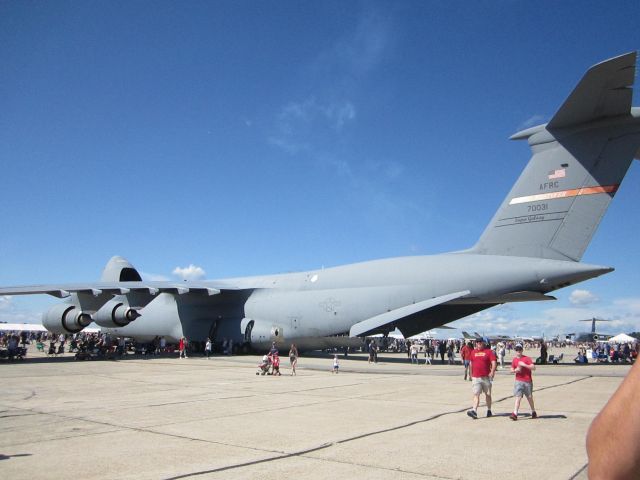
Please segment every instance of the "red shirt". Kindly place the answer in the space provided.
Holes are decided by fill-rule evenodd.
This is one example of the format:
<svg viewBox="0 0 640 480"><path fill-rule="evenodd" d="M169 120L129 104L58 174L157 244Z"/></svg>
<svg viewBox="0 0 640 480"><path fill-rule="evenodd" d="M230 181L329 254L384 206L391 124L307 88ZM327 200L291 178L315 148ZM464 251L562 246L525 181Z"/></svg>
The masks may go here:
<svg viewBox="0 0 640 480"><path fill-rule="evenodd" d="M469 348L466 344L460 349L460 353L462 360L469 360L469 358L471 351L470 346Z"/></svg>
<svg viewBox="0 0 640 480"><path fill-rule="evenodd" d="M474 349L471 353L469 357L471 364L472 377L476 378L489 376L491 371L491 363L497 361L495 354L491 349L488 348L483 350Z"/></svg>
<svg viewBox="0 0 640 480"><path fill-rule="evenodd" d="M532 383L532 374L531 370L527 368L521 367L520 372L516 372L515 379L517 381ZM521 362L527 365L532 365L533 363L532 359L527 356L523 355L520 357L515 357L512 362L512 368L515 369L517 368L519 363Z"/></svg>

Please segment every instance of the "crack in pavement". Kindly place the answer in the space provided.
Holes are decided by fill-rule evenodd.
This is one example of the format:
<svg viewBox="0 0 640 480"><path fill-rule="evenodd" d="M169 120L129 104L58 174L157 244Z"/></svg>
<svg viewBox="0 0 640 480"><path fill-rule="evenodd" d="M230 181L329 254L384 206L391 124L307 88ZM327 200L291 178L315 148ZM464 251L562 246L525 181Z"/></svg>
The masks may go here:
<svg viewBox="0 0 640 480"><path fill-rule="evenodd" d="M320 459L309 454L335 446L394 431L433 421L442 417L461 413L467 410L467 407L446 411L424 418L391 427L364 433L313 447L288 453L280 451L204 439L158 431L148 427L135 427L67 415L38 411L38 409L13 407L15 409L34 414L38 414L70 420L82 421L111 427L115 429L107 432L97 432L85 434L84 436L99 435L126 430L165 436L173 438L251 450L272 455L266 458L224 466L202 471L187 473L180 475L166 478L165 480L175 480L237 469L259 464L281 460L294 457L301 457L318 460L349 464L370 468L380 469L417 475L424 477L441 478L445 479L448 477L439 477L435 475L371 465L328 459ZM587 376L558 384L546 386L535 391L541 391L565 386L592 378L592 376ZM303 407L311 405L333 403L344 399L339 398L300 405L275 408L270 410L278 410ZM313 390L332 389L342 387L338 385L309 389ZM495 404L512 398L512 395L494 400ZM585 469L585 465L568 480L572 480ZM359 383L341 386L344 387L362 385ZM42 440L48 442L64 438ZM264 412L263 409L252 413ZM246 411L238 415L247 415Z"/></svg>
<svg viewBox="0 0 640 480"><path fill-rule="evenodd" d="M467 406L463 408L439 413L426 418L387 428L349 437L344 439L299 451L263 459L220 467L208 470L188 473L182 475L165 478L164 480L175 480L203 475L236 469L298 456L319 460L315 457L307 457L308 454L337 445L344 444L365 438L390 432L429 422L445 416L461 413L467 410ZM424 474L419 472L407 471L395 469L390 469L374 465L359 464L355 462L338 461L330 459L323 459L322 460L348 464L378 469L384 469L402 472L428 477L428 476L445 479L448 477L439 477L435 475ZM538 390L544 390L566 386L581 381L591 378L591 376L586 376L581 378L541 388ZM498 402L512 398L512 395L495 401Z"/></svg>

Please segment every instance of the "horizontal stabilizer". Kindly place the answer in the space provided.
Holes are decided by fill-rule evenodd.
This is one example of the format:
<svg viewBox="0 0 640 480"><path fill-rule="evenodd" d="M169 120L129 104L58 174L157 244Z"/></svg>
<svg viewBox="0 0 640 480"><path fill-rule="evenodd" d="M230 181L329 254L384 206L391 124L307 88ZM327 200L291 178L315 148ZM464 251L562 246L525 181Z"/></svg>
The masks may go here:
<svg viewBox="0 0 640 480"><path fill-rule="evenodd" d="M629 115L631 107L634 80L635 74L636 52L631 52L598 64L589 69L552 119L547 125L547 129L561 128L610 117Z"/></svg>
<svg viewBox="0 0 640 480"><path fill-rule="evenodd" d="M460 304L474 304L478 305L485 304L492 304L492 305L505 303L537 301L544 301L557 300L557 298L553 296L544 294L536 291L519 291L486 297L468 297L458 300L453 303Z"/></svg>
<svg viewBox="0 0 640 480"><path fill-rule="evenodd" d="M467 295L471 292L465 289L465 291L457 292L433 298L393 310L370 318L353 325L350 330L350 336L352 337L365 335L384 326L389 325L406 317L423 311L436 306L446 303Z"/></svg>

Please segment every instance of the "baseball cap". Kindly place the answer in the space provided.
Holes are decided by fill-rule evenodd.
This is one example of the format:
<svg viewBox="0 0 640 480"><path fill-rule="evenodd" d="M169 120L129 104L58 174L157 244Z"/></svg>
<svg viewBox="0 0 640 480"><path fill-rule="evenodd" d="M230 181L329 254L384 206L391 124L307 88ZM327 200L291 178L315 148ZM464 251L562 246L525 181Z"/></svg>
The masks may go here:
<svg viewBox="0 0 640 480"><path fill-rule="evenodd" d="M522 344L518 343L519 344L516 344L514 348L516 349L514 350L523 350L523 348Z"/></svg>

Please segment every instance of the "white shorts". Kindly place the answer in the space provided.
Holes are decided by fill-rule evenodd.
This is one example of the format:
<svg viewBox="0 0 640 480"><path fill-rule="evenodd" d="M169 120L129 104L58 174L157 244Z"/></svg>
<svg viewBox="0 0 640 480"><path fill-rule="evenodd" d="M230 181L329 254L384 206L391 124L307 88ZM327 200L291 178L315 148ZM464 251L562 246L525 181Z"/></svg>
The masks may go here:
<svg viewBox="0 0 640 480"><path fill-rule="evenodd" d="M492 382L490 376L484 377L472 377L472 390L474 395L479 395L480 393L484 393L490 395L491 393Z"/></svg>

